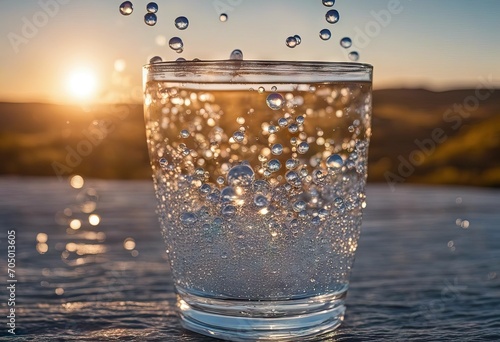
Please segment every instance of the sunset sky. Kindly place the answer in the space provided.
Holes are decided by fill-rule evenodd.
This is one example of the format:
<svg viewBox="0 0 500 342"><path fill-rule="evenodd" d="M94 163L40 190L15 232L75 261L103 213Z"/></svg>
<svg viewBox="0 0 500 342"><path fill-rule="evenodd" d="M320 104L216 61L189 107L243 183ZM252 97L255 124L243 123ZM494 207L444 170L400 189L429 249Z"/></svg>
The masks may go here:
<svg viewBox="0 0 500 342"><path fill-rule="evenodd" d="M489 80L500 87L500 40L497 35L500 30L500 0L467 0L401 0L398 6L393 5L398 0L337 0L334 8L340 12L341 22L332 25L325 22L325 14L329 8L323 6L320 0L205 0L159 1L158 22L153 28L143 23L147 1L134 1L134 12L129 16L120 15L118 9L121 1L73 0L7 0L0 3L0 101L69 103L83 101L140 101L141 67L152 56L159 55L165 60L174 60L181 56L187 59L227 59L233 49L240 48L248 59L347 61L346 51L360 51L361 61L375 65L375 88L422 87L438 90L477 86L481 77ZM171 50L166 43L173 36L182 37L185 47L180 55ZM189 28L181 32L173 26L175 18L182 15L190 20ZM302 43L293 50L285 46L286 37L296 34L302 36ZM348 50L340 48L339 41L344 35L353 38L354 46ZM323 27L332 30L332 38L324 42L317 34ZM229 20L223 23L218 20L222 10L228 14Z"/></svg>

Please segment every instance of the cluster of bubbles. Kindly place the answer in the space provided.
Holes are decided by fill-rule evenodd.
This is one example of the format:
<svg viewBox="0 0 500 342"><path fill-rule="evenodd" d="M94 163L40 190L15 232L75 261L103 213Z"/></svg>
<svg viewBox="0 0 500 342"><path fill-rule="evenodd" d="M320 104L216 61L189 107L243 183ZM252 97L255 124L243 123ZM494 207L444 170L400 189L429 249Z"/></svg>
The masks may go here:
<svg viewBox="0 0 500 342"><path fill-rule="evenodd" d="M158 6L156 2L151 2L146 5L147 12L144 17L144 22L149 26L154 26L157 22L157 16ZM174 51L178 53L182 53L184 48L183 40L179 37L175 36L169 40L169 47ZM326 22L330 24L335 24L339 22L340 18L340 13L335 9L329 9L325 15ZM285 44L290 48L294 48L301 44L302 40L301 36L297 35L286 37ZM174 20L175 27L180 30L184 30L188 28L189 24L189 20L183 16L179 16ZM120 6L120 14L127 16L133 13L133 5L131 1L125 1ZM325 41L330 40L332 34L330 30L326 28L319 31L319 38ZM340 40L341 48L348 49L352 47L352 41L350 37L345 37ZM243 55L240 50L235 50L230 54L230 59L241 60L243 59ZM356 51L352 51L348 53L348 58L352 61L358 61L360 57L359 53ZM323 5L329 8L335 6L335 0L322 0ZM219 16L219 22L226 22L229 16L225 13L221 13ZM150 60L150 63L157 63L162 61L160 57L156 56ZM185 61L185 59L181 58L176 61Z"/></svg>

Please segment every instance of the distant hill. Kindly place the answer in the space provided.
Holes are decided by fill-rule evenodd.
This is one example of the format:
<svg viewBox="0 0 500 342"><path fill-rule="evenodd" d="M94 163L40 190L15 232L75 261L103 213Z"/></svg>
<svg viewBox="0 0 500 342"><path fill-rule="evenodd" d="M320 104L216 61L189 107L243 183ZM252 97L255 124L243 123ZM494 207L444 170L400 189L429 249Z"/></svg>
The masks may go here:
<svg viewBox="0 0 500 342"><path fill-rule="evenodd" d="M436 92L420 89L376 90L373 95L373 135L370 149L369 182L448 184L487 186L500 186L500 89L493 92L487 99L479 100L474 89ZM75 106L29 103L0 103L0 174L53 176L58 172L62 177L74 172L89 177L130 179L149 178L150 173L145 136L142 105L103 105L86 108ZM89 154L79 160L71 151L77 148ZM104 124L106 128L105 139L97 133ZM53 162L60 163L61 168L54 170ZM479 97L486 95L483 90Z"/></svg>

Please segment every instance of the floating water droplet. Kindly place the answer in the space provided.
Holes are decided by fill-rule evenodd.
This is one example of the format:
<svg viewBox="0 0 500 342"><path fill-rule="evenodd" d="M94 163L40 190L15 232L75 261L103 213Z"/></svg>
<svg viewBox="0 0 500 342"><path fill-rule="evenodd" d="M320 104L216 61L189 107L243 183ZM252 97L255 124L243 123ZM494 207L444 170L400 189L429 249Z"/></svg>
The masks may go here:
<svg viewBox="0 0 500 342"><path fill-rule="evenodd" d="M292 37L294 37L297 43L297 45L300 45L301 43L301 37L299 35L295 35Z"/></svg>
<svg viewBox="0 0 500 342"><path fill-rule="evenodd" d="M180 16L175 19L175 24L176 28L180 30L184 30L188 28L189 24L189 20L185 17L184 16Z"/></svg>
<svg viewBox="0 0 500 342"><path fill-rule="evenodd" d="M352 46L352 42L351 38L347 37L345 37L341 39L340 44L343 48L347 48L346 49L351 47Z"/></svg>
<svg viewBox="0 0 500 342"><path fill-rule="evenodd" d="M227 175L227 183L232 186L247 186L251 185L255 178L255 174L252 168L248 165L242 164L235 166L230 169Z"/></svg>
<svg viewBox="0 0 500 342"><path fill-rule="evenodd" d="M323 0L322 2L324 6L329 7L331 7L335 4L335 0Z"/></svg>
<svg viewBox="0 0 500 342"><path fill-rule="evenodd" d="M301 154L305 154L309 149L309 144L306 142L302 142L298 145L297 150L297 152Z"/></svg>
<svg viewBox="0 0 500 342"><path fill-rule="evenodd" d="M219 20L222 22L226 22L228 19L228 15L224 13L222 13L221 15L220 13Z"/></svg>
<svg viewBox="0 0 500 342"><path fill-rule="evenodd" d="M237 142L243 142L243 141L245 137L244 133L240 131L235 131L233 134L233 139Z"/></svg>
<svg viewBox="0 0 500 342"><path fill-rule="evenodd" d="M128 1L126 1L122 3L119 8L121 14L127 16L131 14L132 14L133 10L133 6L132 2Z"/></svg>
<svg viewBox="0 0 500 342"><path fill-rule="evenodd" d="M236 207L232 205L225 205L222 210L222 214L225 216L234 216L236 212Z"/></svg>
<svg viewBox="0 0 500 342"><path fill-rule="evenodd" d="M190 134L188 130L182 130L180 133L181 137L183 138L187 138L191 135Z"/></svg>
<svg viewBox="0 0 500 342"><path fill-rule="evenodd" d="M157 18L156 14L152 13L147 13L144 17L144 22L149 26L154 26L157 22Z"/></svg>
<svg viewBox="0 0 500 342"><path fill-rule="evenodd" d="M162 58L158 56L155 56L153 57L149 60L150 65L151 64L153 64L162 62Z"/></svg>
<svg viewBox="0 0 500 342"><path fill-rule="evenodd" d="M332 9L327 12L325 17L327 22L333 24L337 23L339 21L340 17L340 15L338 11Z"/></svg>
<svg viewBox="0 0 500 342"><path fill-rule="evenodd" d="M258 207L264 207L268 205L269 203L268 199L264 196L260 194L256 194L254 198L254 204Z"/></svg>
<svg viewBox="0 0 500 342"><path fill-rule="evenodd" d="M303 116L298 116L296 119L297 124L302 125L304 123L305 119Z"/></svg>
<svg viewBox="0 0 500 342"><path fill-rule="evenodd" d="M286 39L286 45L291 48L295 48L298 44L299 45L296 38L293 36L291 36Z"/></svg>
<svg viewBox="0 0 500 342"><path fill-rule="evenodd" d="M147 4L146 8L148 13L156 13L158 10L158 6L155 2L151 2Z"/></svg>
<svg viewBox="0 0 500 342"><path fill-rule="evenodd" d="M272 109L273 110L278 110L282 109L285 103L285 101L282 95L278 93L273 93L269 94L266 100L268 107Z"/></svg>
<svg viewBox="0 0 500 342"><path fill-rule="evenodd" d="M326 160L326 164L330 172L334 172L342 168L344 162L341 156L337 154L332 154L334 155L330 155Z"/></svg>
<svg viewBox="0 0 500 342"><path fill-rule="evenodd" d="M351 61L358 61L360 57L359 53L355 51L351 52L350 52L348 56Z"/></svg>
<svg viewBox="0 0 500 342"><path fill-rule="evenodd" d="M295 124L290 124L288 128L289 132L291 133L295 133L297 132L299 128L298 125L294 123Z"/></svg>
<svg viewBox="0 0 500 342"><path fill-rule="evenodd" d="M330 39L331 37L331 31L327 29L323 29L321 30L319 35L322 40L326 40L325 41Z"/></svg>
<svg viewBox="0 0 500 342"><path fill-rule="evenodd" d="M182 214L181 215L180 220L183 225L188 226L194 224L197 220L197 219L196 215L192 213L187 212Z"/></svg>
<svg viewBox="0 0 500 342"><path fill-rule="evenodd" d="M162 157L159 161L160 166L164 168L168 165L168 163L167 159L163 158Z"/></svg>
<svg viewBox="0 0 500 342"><path fill-rule="evenodd" d="M280 161L276 159L273 159L269 161L267 166L269 171L274 172L278 171L281 167L281 163Z"/></svg>
<svg viewBox="0 0 500 342"><path fill-rule="evenodd" d="M177 37L172 37L169 41L169 47L173 50L177 52L182 51L183 47L183 42L181 38Z"/></svg>
<svg viewBox="0 0 500 342"><path fill-rule="evenodd" d="M225 182L224 177L220 176L219 176L216 181L219 185L223 185Z"/></svg>
<svg viewBox="0 0 500 342"><path fill-rule="evenodd" d="M241 50L237 49L236 49L231 52L230 57L231 60L243 60L243 54Z"/></svg>
<svg viewBox="0 0 500 342"><path fill-rule="evenodd" d="M272 153L275 155L281 155L283 151L283 146L280 144L274 144L271 148Z"/></svg>

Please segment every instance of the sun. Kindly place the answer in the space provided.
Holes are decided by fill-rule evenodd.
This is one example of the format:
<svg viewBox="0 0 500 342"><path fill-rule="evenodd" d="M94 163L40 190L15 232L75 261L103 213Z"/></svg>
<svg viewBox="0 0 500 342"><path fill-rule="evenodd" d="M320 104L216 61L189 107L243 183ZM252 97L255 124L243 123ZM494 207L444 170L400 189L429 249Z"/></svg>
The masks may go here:
<svg viewBox="0 0 500 342"><path fill-rule="evenodd" d="M68 78L68 91L75 99L82 100L90 100L96 94L97 88L97 78L93 70L85 68L81 68L75 70L71 72Z"/></svg>

